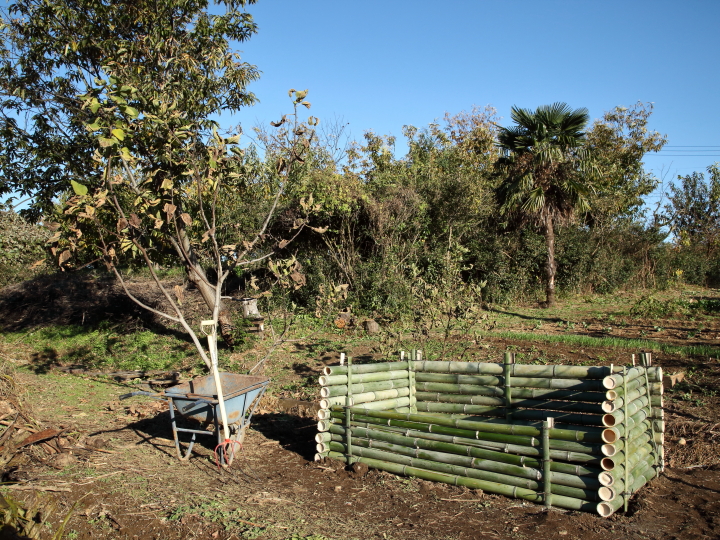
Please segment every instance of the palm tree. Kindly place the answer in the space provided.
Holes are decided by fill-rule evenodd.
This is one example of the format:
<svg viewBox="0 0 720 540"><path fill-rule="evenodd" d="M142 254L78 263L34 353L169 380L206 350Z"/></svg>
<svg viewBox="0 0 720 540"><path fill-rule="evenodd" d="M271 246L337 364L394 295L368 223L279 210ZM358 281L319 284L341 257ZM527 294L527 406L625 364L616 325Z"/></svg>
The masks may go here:
<svg viewBox="0 0 720 540"><path fill-rule="evenodd" d="M597 169L586 146L584 129L590 119L586 108L573 110L565 103L558 102L552 105L539 106L536 111L515 107L511 108L511 117L516 125L508 128L499 127L498 144L503 154L496 164L504 177L497 191L501 212L529 221L540 227L545 238L547 253L545 269L546 285L546 308L555 303L555 225L570 222L576 213L589 210L588 196L593 190L592 183L597 177Z"/></svg>

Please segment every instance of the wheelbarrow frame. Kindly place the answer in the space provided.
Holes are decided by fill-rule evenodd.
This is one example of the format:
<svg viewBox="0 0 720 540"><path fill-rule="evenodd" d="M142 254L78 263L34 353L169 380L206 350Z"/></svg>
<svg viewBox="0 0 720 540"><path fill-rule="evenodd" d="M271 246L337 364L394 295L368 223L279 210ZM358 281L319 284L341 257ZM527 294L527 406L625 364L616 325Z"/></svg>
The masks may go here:
<svg viewBox="0 0 720 540"><path fill-rule="evenodd" d="M219 460L222 465L232 465L234 452L229 452L227 458L223 450L224 434L221 426L217 394L210 392L186 392L180 391L186 385L188 389L201 383L206 383L213 378L205 376L167 389L162 392L137 391L119 396L121 400L139 395L143 395L160 400L167 400L176 450L179 458L184 461L190 459L197 435L216 435L219 448ZM253 377L254 381L238 388L233 388L223 396L226 408L232 411L234 421L229 426L231 441L243 442L245 432L256 409L271 380ZM178 427L176 412L180 416L193 419L205 425L214 424L214 431ZM191 437L186 451L182 451L179 433L190 433ZM219 375L223 378L248 377L225 372ZM238 410L238 406L241 399L242 405ZM250 395L251 403L246 403Z"/></svg>

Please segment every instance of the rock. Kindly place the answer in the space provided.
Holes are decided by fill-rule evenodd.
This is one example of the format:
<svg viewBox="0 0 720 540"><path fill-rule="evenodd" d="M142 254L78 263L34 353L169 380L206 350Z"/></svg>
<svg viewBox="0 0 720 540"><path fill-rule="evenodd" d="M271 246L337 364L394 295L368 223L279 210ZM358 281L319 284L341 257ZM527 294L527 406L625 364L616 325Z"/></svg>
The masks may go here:
<svg viewBox="0 0 720 540"><path fill-rule="evenodd" d="M680 438L678 441L678 445L679 445L683 446L687 444L687 442L684 438Z"/></svg>
<svg viewBox="0 0 720 540"><path fill-rule="evenodd" d="M367 320L363 322L363 327L365 331L369 334L374 334L380 332L380 327L378 323L376 321L372 320Z"/></svg>
<svg viewBox="0 0 720 540"><path fill-rule="evenodd" d="M364 463L358 462L354 462L350 468L350 471L353 477L357 478L361 478L365 476L369 471L369 467Z"/></svg>

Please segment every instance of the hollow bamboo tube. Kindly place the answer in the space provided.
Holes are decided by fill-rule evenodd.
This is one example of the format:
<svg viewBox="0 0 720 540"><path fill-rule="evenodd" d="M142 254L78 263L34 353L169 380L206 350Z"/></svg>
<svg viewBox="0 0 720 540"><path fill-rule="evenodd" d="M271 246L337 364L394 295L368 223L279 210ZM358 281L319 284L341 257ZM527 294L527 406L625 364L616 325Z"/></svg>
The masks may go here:
<svg viewBox="0 0 720 540"><path fill-rule="evenodd" d="M375 372L359 374L353 374L353 383L364 383L380 381L385 381L395 379L402 379L407 381L407 370L394 370L390 371ZM347 385L348 381L348 374L343 374L341 375L323 375L319 377L319 384L322 386Z"/></svg>
<svg viewBox="0 0 720 540"><path fill-rule="evenodd" d="M597 504L596 509L597 513L602 517L607 517L611 515L627 502L630 497L619 496L611 501L607 501ZM634 493L636 492L655 476L655 468L651 467L644 474L635 479L632 485L631 492Z"/></svg>
<svg viewBox="0 0 720 540"><path fill-rule="evenodd" d="M375 401L380 401L388 399L393 399L399 397L406 397L410 396L410 388L404 387L394 389L353 394L350 400L350 406L354 406ZM320 408L326 409L333 405L341 405L345 403L347 398L342 396L326 398L320 400Z"/></svg>
<svg viewBox="0 0 720 540"><path fill-rule="evenodd" d="M418 402L417 407L419 412L438 413L462 413L468 415L484 415L497 417L506 414L507 410L500 407L447 403L425 402ZM513 410L513 418L523 419L532 420L530 419L538 420L544 417L551 416L557 420L571 424L577 424L585 426L603 426L603 417L597 415L574 413L565 413L558 411L532 410Z"/></svg>
<svg viewBox="0 0 720 540"><path fill-rule="evenodd" d="M624 422L619 425L620 426L609 427L603 430L601 437L604 443L612 444L621 439L626 424L631 429L640 424L646 421L646 420L656 422L650 418L650 411L646 408L641 408L628 418L624 419Z"/></svg>
<svg viewBox="0 0 720 540"><path fill-rule="evenodd" d="M446 415L423 414L419 413L415 414L396 413L388 411L365 411L364 415L369 417L388 420L401 420L423 424L427 424L479 431L534 436L540 436L541 428L528 425L520 425L495 422L490 422L451 418ZM592 426L588 426L577 429L551 429L550 434L551 439L570 440L581 442L602 442L601 436L603 429ZM342 412L342 408L338 409L332 408Z"/></svg>
<svg viewBox="0 0 720 540"><path fill-rule="evenodd" d="M480 489L486 492L493 493L526 500L533 502L541 502L541 497L534 491L507 485L454 475L449 475L379 460L367 458L359 458L360 461L371 467L399 475L412 476L427 480L436 481L467 487L473 489ZM553 494L552 499L553 506L569 509L592 512L596 511L596 504L591 502ZM343 460L344 455L331 452L327 456Z"/></svg>
<svg viewBox="0 0 720 540"><path fill-rule="evenodd" d="M394 379L392 380L353 384L351 389L353 394L358 394L375 391L381 391L405 387L409 386L407 379ZM321 398L344 396L348 393L348 385L321 386L320 393Z"/></svg>
<svg viewBox="0 0 720 540"><path fill-rule="evenodd" d="M627 437L631 446L640 446L646 443L657 444L660 440L659 435L654 435L647 427L637 426L637 427L629 431ZM623 450L627 444L623 438L613 444L608 444L602 445L602 452L605 456L610 457L616 455Z"/></svg>
<svg viewBox="0 0 720 540"><path fill-rule="evenodd" d="M649 401L646 396L642 396L626 405L626 406L623 410L619 410L612 413L608 413L602 416L602 425L609 427L613 427L622 424L626 417L630 417L636 413L641 409L648 407Z"/></svg>
<svg viewBox="0 0 720 540"><path fill-rule="evenodd" d="M466 430L441 426L431 426L427 424L413 423L406 423L403 427L413 429L418 432L446 435L462 439L462 444L471 444L474 440L477 447L479 441L498 443L491 446L495 448L501 448L505 451L509 451L532 456L539 455L540 439L532 436L526 436ZM588 460L596 459L603 456L601 445L597 444L551 439L549 448L556 450L580 453L589 455ZM370 417L363 417L357 414L354 419L371 424L378 424L377 420ZM343 420L344 414L336 411L330 414L339 421ZM555 456L555 459L562 459L559 451ZM423 438L433 439L432 435Z"/></svg>
<svg viewBox="0 0 720 540"><path fill-rule="evenodd" d="M620 479L612 486L601 486L597 491L599 498L604 501L610 501L619 496L621 496L624 490L624 480ZM632 469L628 476L628 480L631 484L641 476L644 476L648 469L654 465L654 461L651 456L646 459L638 462L637 466Z"/></svg>
<svg viewBox="0 0 720 540"><path fill-rule="evenodd" d="M516 364L513 370L514 375L524 377L585 379L602 379L610 374L610 368L602 366L563 366L555 365L545 366ZM503 364L466 362L428 361L416 362L415 368L417 372L498 375L503 375ZM620 368L616 367L614 371L619 372Z"/></svg>
<svg viewBox="0 0 720 540"><path fill-rule="evenodd" d="M604 387L609 390L621 387L623 383L623 374L614 374L606 376L603 380ZM646 368L642 366L636 366L627 370L627 381L629 382L637 378L642 376L644 377ZM648 378L652 380L652 382L662 382L662 370L658 368L651 373L648 371Z"/></svg>
<svg viewBox="0 0 720 540"><path fill-rule="evenodd" d="M603 471L597 475L600 485L610 487L616 484L616 482L622 482L624 477L624 466L620 466L610 471ZM629 456L627 463L631 470L635 468L637 464L651 456L651 449L650 444L639 448Z"/></svg>
<svg viewBox="0 0 720 540"><path fill-rule="evenodd" d="M408 368L408 361L400 361L398 362L383 362L364 364L352 364L352 374L361 374L381 372L385 371L404 370ZM337 366L327 366L323 368L323 375L347 375L349 370L347 365L339 365Z"/></svg>
<svg viewBox="0 0 720 540"><path fill-rule="evenodd" d="M645 386L640 386L627 392L627 398L620 396L613 400L608 400L602 403L602 408L604 413L611 413L623 407L624 403L629 403L645 395L649 395L648 390Z"/></svg>
<svg viewBox="0 0 720 540"><path fill-rule="evenodd" d="M382 445L376 448L372 446L366 446L368 441L363 440L362 447L357 449L358 456L380 460L458 476L499 483L504 485L520 487L536 491L541 488L541 484L535 479L521 477L475 468L471 466L458 465L442 459L448 457L452 460L453 456L443 456L438 453L429 452L423 453L428 458L421 458L410 455L396 453L391 450L394 445ZM596 490L571 487L558 484L549 483L548 487L551 493L594 501L600 500ZM342 452L344 446L340 443L328 444L328 450L322 452Z"/></svg>
<svg viewBox="0 0 720 540"><path fill-rule="evenodd" d="M623 398L619 398L615 401L607 401L603 402L602 407L602 413L610 413L614 412L623 408L625 404ZM660 408L662 403L662 396L654 395L647 396L652 407ZM630 394L632 395L632 391Z"/></svg>
<svg viewBox="0 0 720 540"><path fill-rule="evenodd" d="M608 471L612 471L619 467L626 468L626 457L628 458L635 452L637 452L641 449L651 452L653 451L653 446L648 442L640 444L638 439L637 441L632 441L628 450L625 449L619 452L615 455L602 458L600 465L603 470Z"/></svg>
<svg viewBox="0 0 720 540"><path fill-rule="evenodd" d="M425 439L421 437L413 437L406 434L359 427L352 427L353 433L362 438L374 440L392 444L408 449L409 455L416 455L420 451L434 451L477 459L479 463L485 463L494 464L495 469L488 469L513 474L507 470L496 469L507 465L521 469L530 467L536 470L542 466L542 460L524 456L514 453L490 450L461 443L450 443L441 441L437 439ZM597 476L600 471L597 467L572 465L553 461L550 468L553 473L553 482L574 487L591 488L599 487ZM330 441L337 435L341 440L344 435L344 428L336 424L330 426ZM568 452L558 452L551 450L550 454L551 458L564 460L567 456ZM536 456L541 457L539 451Z"/></svg>

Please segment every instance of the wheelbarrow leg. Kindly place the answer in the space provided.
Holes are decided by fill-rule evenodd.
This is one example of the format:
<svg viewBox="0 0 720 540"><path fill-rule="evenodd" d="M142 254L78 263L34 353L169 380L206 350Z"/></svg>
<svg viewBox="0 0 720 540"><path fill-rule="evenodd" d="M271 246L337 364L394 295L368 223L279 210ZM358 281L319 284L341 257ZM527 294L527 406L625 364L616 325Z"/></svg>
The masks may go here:
<svg viewBox="0 0 720 540"><path fill-rule="evenodd" d="M168 398L169 405L169 409L175 445L179 459L186 461L190 458L195 441L196 434L193 433L187 450L184 456L181 449L175 413L175 406L173 398Z"/></svg>

